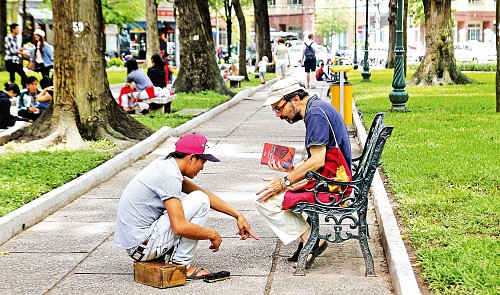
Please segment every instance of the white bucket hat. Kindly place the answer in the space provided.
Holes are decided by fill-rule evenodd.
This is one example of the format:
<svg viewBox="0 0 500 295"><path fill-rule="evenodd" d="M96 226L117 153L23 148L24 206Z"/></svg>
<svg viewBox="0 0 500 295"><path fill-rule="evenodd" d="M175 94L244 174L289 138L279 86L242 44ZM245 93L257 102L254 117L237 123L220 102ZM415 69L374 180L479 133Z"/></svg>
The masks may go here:
<svg viewBox="0 0 500 295"><path fill-rule="evenodd" d="M264 106L271 105L279 101L286 95L298 90L306 90L297 82L291 78L286 78L277 82L271 86L267 93L268 97L263 105Z"/></svg>
<svg viewBox="0 0 500 295"><path fill-rule="evenodd" d="M44 31L40 29L36 29L34 32L34 34L44 37L45 37L45 33Z"/></svg>

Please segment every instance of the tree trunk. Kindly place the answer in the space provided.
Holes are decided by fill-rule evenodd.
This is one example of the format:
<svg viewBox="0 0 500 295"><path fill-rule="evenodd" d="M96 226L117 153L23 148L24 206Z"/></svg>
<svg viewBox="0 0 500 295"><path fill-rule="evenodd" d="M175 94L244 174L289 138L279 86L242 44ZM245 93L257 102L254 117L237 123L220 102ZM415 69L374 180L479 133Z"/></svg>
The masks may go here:
<svg viewBox="0 0 500 295"><path fill-rule="evenodd" d="M233 7L232 2L230 4L230 0L224 0L225 13L226 21L226 27L228 42L228 61L231 57L232 53L231 47L232 43L232 5Z"/></svg>
<svg viewBox="0 0 500 295"><path fill-rule="evenodd" d="M244 14L242 10L241 5L239 0L234 0L232 1L234 8L238 20L239 28L239 76L245 76L245 80L249 80L247 72L246 55L246 23Z"/></svg>
<svg viewBox="0 0 500 295"><path fill-rule="evenodd" d="M425 20L425 29L426 51L423 60L413 76L407 85L435 85L458 84L468 84L474 82L464 75L457 69L453 45L451 20L451 0L443 0L439 1L423 0Z"/></svg>
<svg viewBox="0 0 500 295"><path fill-rule="evenodd" d="M24 135L43 139L31 142L32 146L39 146L63 143L71 148L85 146L82 139L93 140L104 138L120 144L129 139L141 140L152 134L150 130L135 120L120 108L112 97L105 70L103 20L102 15L101 0L95 0L90 3L86 0L53 0L53 22L58 25L54 27L54 82L55 90L53 100L50 106L34 123Z"/></svg>
<svg viewBox="0 0 500 295"><path fill-rule="evenodd" d="M497 58L500 56L500 24L499 26L500 18L500 1L496 0L496 23L495 30L496 40L497 60L496 81L496 112L500 112L500 59Z"/></svg>
<svg viewBox="0 0 500 295"><path fill-rule="evenodd" d="M186 0L178 1L178 22L180 45L180 67L179 74L174 83L175 92L199 92L205 90L214 90L221 94L226 95L232 94L228 89L221 76L217 64L209 14L208 1Z"/></svg>
<svg viewBox="0 0 500 295"><path fill-rule="evenodd" d="M6 8L6 1L0 1L0 71L4 71L6 70L5 65L5 39L7 35Z"/></svg>
<svg viewBox="0 0 500 295"><path fill-rule="evenodd" d="M145 61L145 66L148 68L152 66L151 58L154 53L159 53L160 51L159 40L158 27L157 6L158 8L157 0L146 0L146 39L147 47Z"/></svg>
<svg viewBox="0 0 500 295"><path fill-rule="evenodd" d="M391 69L394 68L395 64L395 54L394 52L396 44L396 32L397 10L397 0L390 0L389 3L389 14L388 18L389 26L389 45L387 61L386 67Z"/></svg>
<svg viewBox="0 0 500 295"><path fill-rule="evenodd" d="M27 21L26 0L23 0L22 3L22 20L21 27L22 25L21 38L21 44L24 44L28 42L33 42L35 41L28 38L32 36L30 36L28 31L27 29L28 25Z"/></svg>
<svg viewBox="0 0 500 295"><path fill-rule="evenodd" d="M268 11L268 4L267 0L253 0L254 6L255 25L256 59L256 64L260 61L263 56L267 56L271 61L272 55L270 39L270 31Z"/></svg>

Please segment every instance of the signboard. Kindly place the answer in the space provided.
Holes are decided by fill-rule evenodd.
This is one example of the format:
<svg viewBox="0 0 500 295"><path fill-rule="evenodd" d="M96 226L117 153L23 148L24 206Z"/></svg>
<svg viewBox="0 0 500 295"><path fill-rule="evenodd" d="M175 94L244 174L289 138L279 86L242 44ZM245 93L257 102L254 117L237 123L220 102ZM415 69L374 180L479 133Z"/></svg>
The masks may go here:
<svg viewBox="0 0 500 295"><path fill-rule="evenodd" d="M174 9L172 8L159 8L157 9L158 21L163 22L161 21L174 22Z"/></svg>
<svg viewBox="0 0 500 295"><path fill-rule="evenodd" d="M357 33L361 34L363 31L363 25L359 25L357 28Z"/></svg>

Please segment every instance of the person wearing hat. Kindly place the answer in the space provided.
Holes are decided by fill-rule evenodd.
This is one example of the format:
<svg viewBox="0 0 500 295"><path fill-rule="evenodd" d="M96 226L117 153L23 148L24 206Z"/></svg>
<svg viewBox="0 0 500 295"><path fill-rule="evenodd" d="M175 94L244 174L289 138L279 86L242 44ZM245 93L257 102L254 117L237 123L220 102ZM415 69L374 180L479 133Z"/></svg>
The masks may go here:
<svg viewBox="0 0 500 295"><path fill-rule="evenodd" d="M202 279L211 272L193 264L194 253L199 240L210 240L210 249L214 252L218 251L222 240L221 236L215 229L204 227L209 208L224 213L235 218L241 239L245 241L248 237L259 238L252 233L250 226L241 212L234 208L212 193L199 186L192 180L204 167L205 161L220 162L217 158L207 152L207 140L203 135L194 133L182 136L176 143L175 151L171 153L166 157L161 157L155 160L134 177L124 190L118 204L115 229L115 243L126 250L131 257L137 261L163 260L186 265L188 279Z"/></svg>
<svg viewBox="0 0 500 295"><path fill-rule="evenodd" d="M291 170L280 167L273 162L267 163L271 169L288 173L282 177L275 177L264 179L268 183L257 192L256 208L264 217L268 224L285 245L297 239L300 240L299 247L293 256L289 257L288 261L296 262L303 245L309 238L311 231L310 226L302 215L288 210L299 201L314 201L311 183L305 181L305 173L310 170L316 171L326 177L333 178L338 166L335 157L339 150L345 160L346 172L350 179L351 171L351 148L347 128L341 116L330 103L319 99L316 95L310 96L301 85L291 78L286 78L275 83L268 91L268 97L263 106L271 106L274 114L279 118L291 124L303 120L306 128L305 142L308 158L299 165L294 166ZM319 239L307 259L306 268L311 268L315 258L327 248L327 242Z"/></svg>
<svg viewBox="0 0 500 295"><path fill-rule="evenodd" d="M30 59L30 63L28 68L37 72L41 72L42 76L46 76L49 77L50 71L53 67L53 63L54 57L53 49L51 45L45 41L45 32L39 28L34 31L35 46L35 50L33 50Z"/></svg>

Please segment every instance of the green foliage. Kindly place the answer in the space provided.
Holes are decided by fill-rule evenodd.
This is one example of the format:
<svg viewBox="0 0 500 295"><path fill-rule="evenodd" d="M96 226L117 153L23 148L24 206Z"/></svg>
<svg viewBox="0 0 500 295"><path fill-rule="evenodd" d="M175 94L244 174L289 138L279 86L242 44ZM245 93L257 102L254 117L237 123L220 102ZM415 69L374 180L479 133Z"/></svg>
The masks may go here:
<svg viewBox="0 0 500 295"><path fill-rule="evenodd" d="M123 67L125 66L125 62L119 58L113 57L115 58L111 58L107 63L107 66L110 67L115 66L119 67Z"/></svg>
<svg viewBox="0 0 500 295"><path fill-rule="evenodd" d="M114 156L110 153L106 153L89 150L77 150L75 151L53 151L55 152L44 151L20 153L8 153L0 154L0 191L0 216L4 215L48 192L66 183L92 169Z"/></svg>
<svg viewBox="0 0 500 295"><path fill-rule="evenodd" d="M405 113L386 113L386 124L395 127L383 153L383 167L399 209L400 225L407 228L410 244L423 268L422 276L434 292L445 294L498 294L500 290L500 205L498 201L500 178L500 137L498 131L500 127L499 114L495 112L495 72L472 72L466 74L479 84L426 87L418 86L406 88L410 98L407 105L412 111ZM358 71L348 75L353 85L356 103L362 112L365 123L369 124L375 113L387 110L391 105L388 95L392 90L391 86L393 70L373 71L371 78L373 82L360 84L361 76Z"/></svg>
<svg viewBox="0 0 500 295"><path fill-rule="evenodd" d="M497 67L496 63L477 64L471 63L457 63L457 66L459 70L464 71L482 71L486 72L491 71L493 72L496 71Z"/></svg>
<svg viewBox="0 0 500 295"><path fill-rule="evenodd" d="M417 25L424 24L425 20L424 9L422 0L409 0L408 5L408 13L411 15L413 24Z"/></svg>
<svg viewBox="0 0 500 295"><path fill-rule="evenodd" d="M103 0L102 2L103 14L104 20L106 24L116 24L120 26L124 25L124 24L133 22L138 19L145 18L146 13L145 9L146 9L145 1L143 0L114 1L110 0Z"/></svg>
<svg viewBox="0 0 500 295"><path fill-rule="evenodd" d="M332 34L339 34L347 31L347 27L349 22L349 14L345 8L350 6L343 0L339 0L332 4L329 4L322 7L318 7L315 13L315 35L323 37L331 37Z"/></svg>
<svg viewBox="0 0 500 295"><path fill-rule="evenodd" d="M146 10L145 0L130 0L126 1L116 0L102 0L102 12L105 24L116 24L120 26L127 23L133 22L138 19L144 18L146 13L145 8ZM52 0L43 0L44 7L52 8Z"/></svg>

